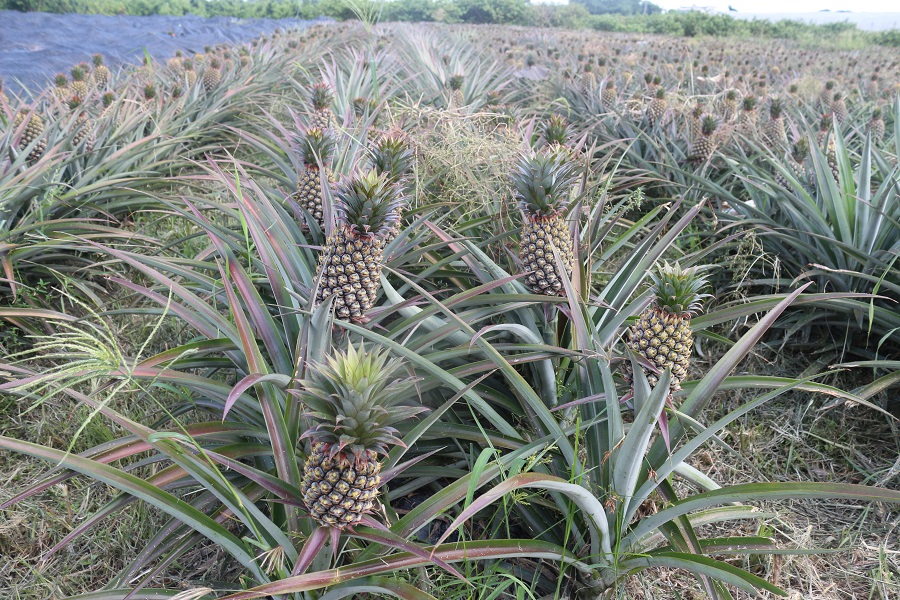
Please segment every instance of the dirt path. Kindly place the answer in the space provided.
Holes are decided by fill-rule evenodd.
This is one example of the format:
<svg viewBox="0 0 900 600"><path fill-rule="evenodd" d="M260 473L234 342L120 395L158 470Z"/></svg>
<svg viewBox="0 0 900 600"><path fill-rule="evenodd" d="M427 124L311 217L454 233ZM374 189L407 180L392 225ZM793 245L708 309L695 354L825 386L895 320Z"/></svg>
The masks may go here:
<svg viewBox="0 0 900 600"><path fill-rule="evenodd" d="M102 53L111 69L123 64L135 64L141 61L145 51L158 60L166 60L178 48L189 54L203 51L204 46L225 42L234 43L248 40L279 28L302 28L316 22L297 19L252 19L153 16L149 17L35 13L22 13L14 11L0 11L0 73L7 93L21 94L24 88L35 91L47 85L56 72L67 72L78 62L90 62L92 54Z"/></svg>

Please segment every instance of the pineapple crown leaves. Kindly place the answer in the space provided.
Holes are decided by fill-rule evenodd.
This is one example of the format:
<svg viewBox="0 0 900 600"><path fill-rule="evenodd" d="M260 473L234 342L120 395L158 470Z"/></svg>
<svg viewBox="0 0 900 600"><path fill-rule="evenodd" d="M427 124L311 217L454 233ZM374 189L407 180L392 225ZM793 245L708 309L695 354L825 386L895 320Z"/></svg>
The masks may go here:
<svg viewBox="0 0 900 600"><path fill-rule="evenodd" d="M664 262L656 271L650 273L651 289L655 298L655 303L658 308L666 312L685 317L689 317L698 313L701 307L703 299L712 296L701 292L709 281L702 273L708 266L696 266L688 268L683 268L677 263L671 264Z"/></svg>
<svg viewBox="0 0 900 600"><path fill-rule="evenodd" d="M115 95L114 92L105 92L101 98L102 105L105 107L109 107L115 99Z"/></svg>
<svg viewBox="0 0 900 600"><path fill-rule="evenodd" d="M752 96L747 96L743 98L742 103L742 109L745 111L752 111L756 109L757 101L756 97L751 95Z"/></svg>
<svg viewBox="0 0 900 600"><path fill-rule="evenodd" d="M660 99L661 100L665 99L666 95L666 93L665 88L661 87L660 87L656 90L655 97L656 99Z"/></svg>
<svg viewBox="0 0 900 600"><path fill-rule="evenodd" d="M391 446L403 444L394 425L411 418L428 409L420 406L401 405L408 397L415 378L398 379L393 376L402 364L397 360L389 361L389 352L382 349L368 350L361 343L358 349L350 345L347 350L326 358L324 363L311 365L307 377L299 382L301 389L295 392L306 407L305 416L315 424L300 437L328 444L331 456L346 450L358 459L364 459L368 450L387 455Z"/></svg>
<svg viewBox="0 0 900 600"><path fill-rule="evenodd" d="M102 54L94 54L92 57L93 64L96 66L100 66L103 65L104 59Z"/></svg>
<svg viewBox="0 0 900 600"><path fill-rule="evenodd" d="M318 83L310 86L310 99L315 111L323 110L329 107L334 97L334 95L329 85L325 83Z"/></svg>
<svg viewBox="0 0 900 600"><path fill-rule="evenodd" d="M567 143L568 139L568 123L564 117L554 113L544 125L543 130L543 137L547 144L558 144L563 145Z"/></svg>
<svg viewBox="0 0 900 600"><path fill-rule="evenodd" d="M54 78L54 82L56 87L66 87L68 84L68 79L65 73L57 73Z"/></svg>
<svg viewBox="0 0 900 600"><path fill-rule="evenodd" d="M883 112L881 108L874 108L871 116L871 120L875 120L875 121L883 119L882 118ZM2 82L0 82L0 89L2 89Z"/></svg>
<svg viewBox="0 0 900 600"><path fill-rule="evenodd" d="M782 117L784 109L784 103L781 99L777 97L773 97L770 102L769 111L771 119L778 119Z"/></svg>
<svg viewBox="0 0 900 600"><path fill-rule="evenodd" d="M79 64L72 68L71 72L72 80L76 82L84 81L86 74L85 70L83 66Z"/></svg>
<svg viewBox="0 0 900 600"><path fill-rule="evenodd" d="M372 151L372 161L374 169L380 174L385 173L391 182L396 183L403 179L411 170L414 154L407 141L403 136L397 133L389 132L376 143Z"/></svg>
<svg viewBox="0 0 900 600"><path fill-rule="evenodd" d="M701 133L705 136L709 136L713 134L718 126L718 122L715 116L707 114L702 117L701 124Z"/></svg>
<svg viewBox="0 0 900 600"><path fill-rule="evenodd" d="M448 80L448 84L451 90L461 90L464 82L464 76L461 74L455 74L450 76Z"/></svg>
<svg viewBox="0 0 900 600"><path fill-rule="evenodd" d="M387 173L379 174L374 168L365 173L348 178L336 192L335 212L343 225L356 236L373 237L384 237L399 218L398 210L402 203L399 186L389 180Z"/></svg>
<svg viewBox="0 0 900 600"><path fill-rule="evenodd" d="M515 197L521 210L532 217L549 217L562 213L571 188L578 178L577 163L572 160L570 155L562 146L552 145L539 152L521 155L518 160L512 177Z"/></svg>
<svg viewBox="0 0 900 600"><path fill-rule="evenodd" d="M300 150L302 159L305 165L309 168L317 168L320 161L323 165L327 165L329 160L333 153L334 149L334 140L321 129L317 127L312 127L307 130L300 143Z"/></svg>

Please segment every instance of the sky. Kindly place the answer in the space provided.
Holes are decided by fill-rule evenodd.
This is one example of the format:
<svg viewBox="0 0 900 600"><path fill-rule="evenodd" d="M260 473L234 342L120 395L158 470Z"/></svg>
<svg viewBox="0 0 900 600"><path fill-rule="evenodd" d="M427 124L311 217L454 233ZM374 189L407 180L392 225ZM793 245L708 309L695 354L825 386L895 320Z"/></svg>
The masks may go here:
<svg viewBox="0 0 900 600"><path fill-rule="evenodd" d="M701 6L713 6L723 11L727 11L729 4L739 11L750 13L784 13L815 12L825 9L833 11L848 10L855 12L900 12L900 3L896 0L794 0L787 2L782 0L650 0L663 8L668 9L694 5Z"/></svg>

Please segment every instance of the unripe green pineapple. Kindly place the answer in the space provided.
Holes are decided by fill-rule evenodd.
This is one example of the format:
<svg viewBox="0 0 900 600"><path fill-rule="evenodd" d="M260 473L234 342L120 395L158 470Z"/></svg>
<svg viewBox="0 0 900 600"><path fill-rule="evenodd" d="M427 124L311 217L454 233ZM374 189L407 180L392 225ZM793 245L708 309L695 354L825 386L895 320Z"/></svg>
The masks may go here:
<svg viewBox="0 0 900 600"><path fill-rule="evenodd" d="M77 96L74 96L70 99L68 104L70 111L78 113L74 126L74 133L72 141L73 148L77 148L81 146L82 142L85 142L85 151L89 152L93 149L94 141L93 128L93 123L88 117L86 112L82 108L82 99Z"/></svg>
<svg viewBox="0 0 900 600"><path fill-rule="evenodd" d="M739 109L739 104L737 90L733 89L726 90L724 101L724 116L726 120L730 121L738 117Z"/></svg>
<svg viewBox="0 0 900 600"><path fill-rule="evenodd" d="M793 173L794 177L802 184L807 185L811 185L811 177L806 167L805 162L809 154L809 146L806 138L800 138L792 147L791 151L787 157L786 163ZM789 191L794 191L794 188L790 181L779 171L775 168L775 178L777 183Z"/></svg>
<svg viewBox="0 0 900 600"><path fill-rule="evenodd" d="M401 130L390 131L380 138L373 148L372 155L373 167L377 173L386 175L391 184L396 185L402 196L408 192L408 177L412 169L414 155L405 136ZM385 244L389 243L399 235L403 212L404 204L400 203L397 207L393 225L385 237Z"/></svg>
<svg viewBox="0 0 900 600"><path fill-rule="evenodd" d="M693 141L691 156L692 160L700 162L704 162L710 159L715 149L715 136L717 125L717 121L715 117L707 114L702 117L700 135Z"/></svg>
<svg viewBox="0 0 900 600"><path fill-rule="evenodd" d="M94 66L91 75L91 83L98 89L103 90L108 86L110 78L110 69L104 64L104 60L102 54L94 54L92 58L93 64Z"/></svg>
<svg viewBox="0 0 900 600"><path fill-rule="evenodd" d="M211 92L221 81L221 77L222 77L220 69L221 63L217 58L212 58L203 70L202 82L204 89L207 93Z"/></svg>
<svg viewBox="0 0 900 600"><path fill-rule="evenodd" d="M319 128L310 128L300 143L300 150L305 169L298 179L297 191L291 196L316 222L321 230L325 230L325 218L322 194L322 168L327 179L331 181L330 163L334 148L334 141Z"/></svg>
<svg viewBox="0 0 900 600"><path fill-rule="evenodd" d="M566 150L558 146L553 146L536 153L520 156L512 177L515 196L525 221L521 238L521 244L519 257L527 285L536 293L550 295L564 295L563 278L570 278L574 262L573 244L570 231L564 217L572 187L577 179L576 165ZM553 251L554 247L561 258L563 270L560 269Z"/></svg>
<svg viewBox="0 0 900 600"><path fill-rule="evenodd" d="M816 142L820 149L824 152L826 159L835 181L839 181L839 169L836 152L835 136L838 132L832 129L833 121L833 115L829 114L825 114L821 116L819 123L819 128L816 135Z"/></svg>
<svg viewBox="0 0 900 600"><path fill-rule="evenodd" d="M664 87L658 87L656 91L655 97L650 103L648 107L647 114L650 125L652 126L661 121L666 112L667 106L666 93Z"/></svg>
<svg viewBox="0 0 900 600"><path fill-rule="evenodd" d="M190 58L185 58L182 62L182 66L185 80L186 80L188 87L192 87L195 85L197 78L197 74L194 68L194 63Z"/></svg>
<svg viewBox="0 0 900 600"><path fill-rule="evenodd" d="M365 174L350 179L336 191L335 209L337 220L335 230L328 240L319 261L317 302L321 302L331 296L335 296L334 307L336 315L341 318L362 321L366 312L374 305L381 275L385 239L396 224L398 208L402 200L397 186L389 182L386 174L378 175L374 169Z"/></svg>
<svg viewBox="0 0 900 600"><path fill-rule="evenodd" d="M630 327L627 346L661 371L671 369L670 393L680 389L688 371L693 343L693 335L690 326L690 319L699 312L703 299L709 295L700 293L707 283L706 278L700 274L700 267L683 269L677 264L664 263L656 272L650 274L651 286L654 296L653 303L638 317L638 321ZM652 388L660 381L657 374L645 368L644 371Z"/></svg>
<svg viewBox="0 0 900 600"><path fill-rule="evenodd" d="M327 358L325 364L311 364L308 377L300 382L298 395L306 409L311 426L302 436L311 440L311 451L304 465L301 487L303 502L313 519L321 526L343 529L355 525L377 506L378 489L381 484L379 455L387 455L392 447L404 444L397 436L396 424L414 417L425 409L421 407L400 404L409 398L413 381L410 377L399 381L395 375L403 369L399 360L389 361L387 350L367 350L362 344L357 351L351 344L346 351Z"/></svg>
<svg viewBox="0 0 900 600"><path fill-rule="evenodd" d="M310 121L310 126L318 128L324 131L329 130L334 120L334 114L330 106L334 98L331 88L326 83L317 83L310 87L310 98L313 109L313 114Z"/></svg>
<svg viewBox="0 0 900 600"><path fill-rule="evenodd" d="M835 84L835 81L827 81L819 97L819 107L822 112L829 112L831 109L831 105L833 101Z"/></svg>
<svg viewBox="0 0 900 600"><path fill-rule="evenodd" d="M19 142L19 149L23 151L35 141L34 147L30 150L26 160L28 164L32 165L39 161L46 148L46 142L41 138L44 132L44 126L43 121L39 114L35 113L30 113L29 109L20 109L15 116L13 127L17 129L28 120Z"/></svg>

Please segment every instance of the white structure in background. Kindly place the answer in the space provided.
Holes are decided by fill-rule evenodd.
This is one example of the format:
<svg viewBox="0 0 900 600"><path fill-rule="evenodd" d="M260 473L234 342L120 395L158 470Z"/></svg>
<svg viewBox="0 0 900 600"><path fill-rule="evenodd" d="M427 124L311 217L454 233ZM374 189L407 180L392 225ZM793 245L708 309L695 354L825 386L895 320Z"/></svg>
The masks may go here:
<svg viewBox="0 0 900 600"><path fill-rule="evenodd" d="M719 12L718 8L711 6L703 6L694 5L690 6L685 6L673 9L671 9L671 12L700 12L708 14L714 14Z"/></svg>

